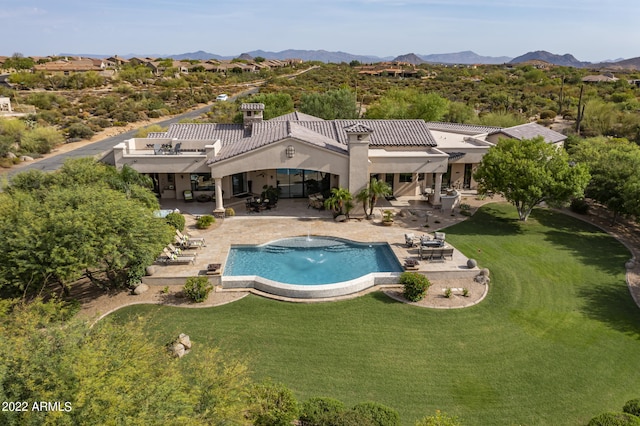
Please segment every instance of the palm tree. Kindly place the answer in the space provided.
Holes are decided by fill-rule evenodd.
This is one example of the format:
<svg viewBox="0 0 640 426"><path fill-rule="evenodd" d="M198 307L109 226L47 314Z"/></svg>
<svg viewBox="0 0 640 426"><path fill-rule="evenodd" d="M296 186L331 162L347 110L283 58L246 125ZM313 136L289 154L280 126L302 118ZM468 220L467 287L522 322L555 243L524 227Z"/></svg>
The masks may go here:
<svg viewBox="0 0 640 426"><path fill-rule="evenodd" d="M326 209L330 209L334 211L335 216L342 215L348 215L349 210L353 207L353 203L351 202L353 198L350 192L345 188L340 187L338 188L331 188L331 196L325 200L324 204Z"/></svg>
<svg viewBox="0 0 640 426"><path fill-rule="evenodd" d="M368 206L370 198L370 194L369 187L366 187L361 190L355 197L356 201L361 202L362 204L363 210L367 220L370 217L368 213Z"/></svg>
<svg viewBox="0 0 640 426"><path fill-rule="evenodd" d="M368 190L370 199L369 200L369 212L367 216L368 218L373 214L373 210L376 204L379 197L384 197L392 194L392 190L389 184L383 181L372 178Z"/></svg>

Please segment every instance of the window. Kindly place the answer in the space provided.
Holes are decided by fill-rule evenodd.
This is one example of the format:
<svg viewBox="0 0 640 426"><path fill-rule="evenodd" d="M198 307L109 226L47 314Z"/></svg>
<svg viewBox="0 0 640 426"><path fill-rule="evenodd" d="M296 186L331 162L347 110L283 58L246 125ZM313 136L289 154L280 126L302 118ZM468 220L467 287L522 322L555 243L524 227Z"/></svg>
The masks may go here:
<svg viewBox="0 0 640 426"><path fill-rule="evenodd" d="M399 176L399 182L404 183L409 183L413 181L413 174L411 173L400 173Z"/></svg>
<svg viewBox="0 0 640 426"><path fill-rule="evenodd" d="M201 173L197 174L191 174L191 187L193 191L215 191L215 182L212 178L210 173Z"/></svg>

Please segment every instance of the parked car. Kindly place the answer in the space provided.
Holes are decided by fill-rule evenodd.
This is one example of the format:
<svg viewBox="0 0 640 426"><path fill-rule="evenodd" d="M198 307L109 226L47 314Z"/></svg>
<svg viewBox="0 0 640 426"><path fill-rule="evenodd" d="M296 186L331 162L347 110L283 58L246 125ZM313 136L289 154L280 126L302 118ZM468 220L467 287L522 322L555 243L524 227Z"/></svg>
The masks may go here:
<svg viewBox="0 0 640 426"><path fill-rule="evenodd" d="M226 94L221 94L217 96L216 101L226 101L228 99L228 95Z"/></svg>

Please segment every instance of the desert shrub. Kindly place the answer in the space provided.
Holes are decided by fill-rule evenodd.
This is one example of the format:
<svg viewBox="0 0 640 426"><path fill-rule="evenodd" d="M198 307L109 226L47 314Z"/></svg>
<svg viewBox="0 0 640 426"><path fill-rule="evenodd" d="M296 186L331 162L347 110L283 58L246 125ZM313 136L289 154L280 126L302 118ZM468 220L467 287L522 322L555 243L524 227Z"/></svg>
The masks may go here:
<svg viewBox="0 0 640 426"><path fill-rule="evenodd" d="M21 150L25 152L44 154L48 153L56 146L64 143L64 139L61 133L53 127L38 127L30 131L26 132L23 136L20 143Z"/></svg>
<svg viewBox="0 0 640 426"><path fill-rule="evenodd" d="M229 207L225 209L225 217L230 217L235 216L235 211L234 209Z"/></svg>
<svg viewBox="0 0 640 426"><path fill-rule="evenodd" d="M623 408L623 412L631 414L640 417L640 398L638 399L633 399L626 402Z"/></svg>
<svg viewBox="0 0 640 426"><path fill-rule="evenodd" d="M250 397L252 404L252 408L249 413L249 417L253 425L260 426L286 426L291 425L293 421L297 419L298 411L298 404L292 391L282 384L267 383L261 384L257 384L252 387L250 393Z"/></svg>
<svg viewBox="0 0 640 426"><path fill-rule="evenodd" d="M450 288L446 288L444 293L444 297L447 298L451 298L451 297L453 294L452 289Z"/></svg>
<svg viewBox="0 0 640 426"><path fill-rule="evenodd" d="M90 139L94 134L90 127L82 123L75 123L70 125L67 129L68 138Z"/></svg>
<svg viewBox="0 0 640 426"><path fill-rule="evenodd" d="M199 229L205 229L212 225L211 224L215 222L215 218L213 216L209 215L204 215L197 219L196 223L196 227Z"/></svg>
<svg viewBox="0 0 640 426"><path fill-rule="evenodd" d="M622 412L606 412L601 414L594 417L589 421L588 426L633 426L640 425L640 418L631 414Z"/></svg>
<svg viewBox="0 0 640 426"><path fill-rule="evenodd" d="M183 289L185 296L186 296L193 301L199 303L204 301L207 299L208 295L213 288L208 281L207 277L202 276L200 277L189 277Z"/></svg>
<svg viewBox="0 0 640 426"><path fill-rule="evenodd" d="M541 120L545 120L554 119L556 116L557 115L555 111L551 110L544 110L540 112L540 118Z"/></svg>
<svg viewBox="0 0 640 426"><path fill-rule="evenodd" d="M407 300L416 302L423 299L426 295L427 291L431 284L426 276L415 272L403 272L400 277L400 282L404 287L403 295Z"/></svg>
<svg viewBox="0 0 640 426"><path fill-rule="evenodd" d="M176 229L180 231L183 231L185 226L186 221L184 216L182 214L173 212L167 215L165 219L166 219L167 223Z"/></svg>
<svg viewBox="0 0 640 426"><path fill-rule="evenodd" d="M377 424L372 420L364 413L358 412L351 410L342 412L337 418L336 421L331 425L348 426L377 426Z"/></svg>
<svg viewBox="0 0 640 426"><path fill-rule="evenodd" d="M571 201L570 205L570 209L574 212L580 214L585 215L588 213L589 209L589 205L585 199L583 198L575 198Z"/></svg>
<svg viewBox="0 0 640 426"><path fill-rule="evenodd" d="M332 398L324 397L313 397L303 403L300 412L300 419L305 426L315 426L336 425L340 416L345 410L344 404L340 401Z"/></svg>
<svg viewBox="0 0 640 426"><path fill-rule="evenodd" d="M375 426L400 426L400 418L399 414L396 410L375 402L362 402L353 407L352 411L362 414L364 418L370 419Z"/></svg>

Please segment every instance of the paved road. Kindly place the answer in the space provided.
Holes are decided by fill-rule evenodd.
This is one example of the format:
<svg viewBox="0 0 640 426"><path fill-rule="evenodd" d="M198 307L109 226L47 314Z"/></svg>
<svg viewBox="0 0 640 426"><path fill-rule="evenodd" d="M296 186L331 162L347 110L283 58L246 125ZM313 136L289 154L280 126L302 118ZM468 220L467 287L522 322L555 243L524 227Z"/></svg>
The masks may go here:
<svg viewBox="0 0 640 426"><path fill-rule="evenodd" d="M8 178L10 178L17 173L33 169L45 171L52 171L61 167L65 160L69 158L90 157L99 156L108 152L117 144L124 140L132 138L138 130L138 128L89 144L85 145L74 150L62 153L39 160L31 164L25 165L5 173ZM211 105L206 105L208 106L187 112L166 120L155 123L164 127L185 119L192 119L196 118L210 110ZM254 87L229 98L229 101L233 101L236 97L257 93L259 89Z"/></svg>
<svg viewBox="0 0 640 426"><path fill-rule="evenodd" d="M125 140L133 137L140 127L134 129L78 148L70 151L51 156L6 172L3 175L10 179L14 175L21 172L33 169L45 171L52 171L60 168L67 158L92 157L98 157L98 158L112 149L117 144ZM155 123L164 127L185 119L193 119L209 111L212 105L206 105L208 106L187 112L166 120ZM257 93L259 92L259 87L266 81L259 81L246 85L249 87L236 95L229 97L229 101L233 101L237 98ZM294 78L299 75L310 71L319 67L314 66L295 73L289 76L289 78Z"/></svg>

